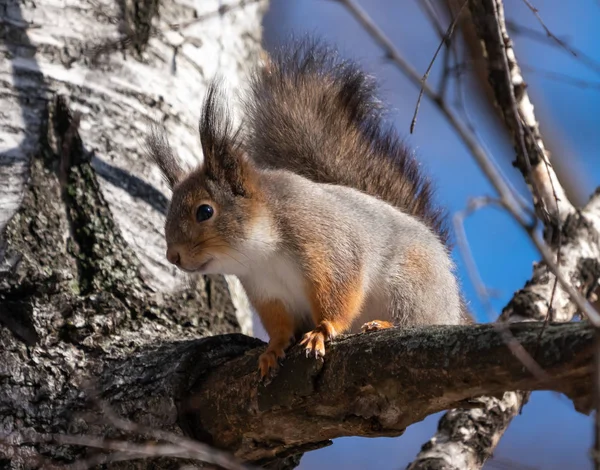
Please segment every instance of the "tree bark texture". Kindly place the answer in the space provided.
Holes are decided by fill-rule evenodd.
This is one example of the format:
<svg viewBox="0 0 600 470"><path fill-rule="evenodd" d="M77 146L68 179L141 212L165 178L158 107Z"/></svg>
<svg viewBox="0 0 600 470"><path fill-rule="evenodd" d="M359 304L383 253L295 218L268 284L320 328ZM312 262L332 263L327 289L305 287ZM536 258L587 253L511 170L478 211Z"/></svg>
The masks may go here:
<svg viewBox="0 0 600 470"><path fill-rule="evenodd" d="M188 360L186 342L218 334L249 331L249 312L234 309L227 281L221 277L182 278L164 259L163 223L168 203L168 191L158 172L146 159L142 145L148 118L163 121L172 137L171 142L182 159L193 165L200 153L196 127L206 82L218 71L235 87L246 66L254 63L260 49L261 21L267 2L168 1L142 0L68 2L3 0L0 5L0 291L0 468L35 468L42 458L68 463L86 454L83 447L42 444L36 436L58 433L107 435L107 420L82 417L81 412L97 413L85 393L107 369L128 361L137 362L138 393L118 400L117 412L138 423L179 433L175 400L178 380L168 381L154 374L156 362L167 366L173 374ZM118 388L118 374L111 385Z"/></svg>
<svg viewBox="0 0 600 470"><path fill-rule="evenodd" d="M213 444L233 451L244 460L258 461L325 444L328 440L343 436L400 436L406 427L436 412L454 407L482 408L488 404L477 397L483 395L502 396L506 390L525 390L548 389L559 391L576 401L582 411L589 411L595 341L593 329L583 322L548 326L536 322L509 326L516 338L539 362L552 379L546 383L531 375L510 352L495 325L393 329L381 332L348 336L336 341L329 347L324 361L305 357L301 348L294 348L274 380L266 385L258 385L256 362L260 350L255 349L217 368L191 374L201 378L190 386L189 395L179 410L191 435L201 437L208 433Z"/></svg>

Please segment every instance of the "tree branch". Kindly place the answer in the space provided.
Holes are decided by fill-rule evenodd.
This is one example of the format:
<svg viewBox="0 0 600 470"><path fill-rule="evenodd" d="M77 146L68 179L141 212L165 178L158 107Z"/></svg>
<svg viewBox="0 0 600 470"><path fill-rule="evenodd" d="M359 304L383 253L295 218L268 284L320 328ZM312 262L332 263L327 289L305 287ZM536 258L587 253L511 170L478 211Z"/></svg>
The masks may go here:
<svg viewBox="0 0 600 470"><path fill-rule="evenodd" d="M594 350L594 331L585 322L547 326L536 358L551 378L545 383L525 370L519 360L509 353L502 336L494 325L392 329L376 333L347 336L333 342L328 349L325 361L306 358L300 348L293 348L276 378L266 386L258 384L257 358L263 348L256 348L215 368L206 369L206 360L196 369L186 371L199 379L191 384L179 406L180 420L187 434L233 452L238 457L261 465L272 458L322 446L332 439L343 436L400 436L406 427L442 410L457 407L479 407L488 405L476 397L483 395L501 395L507 390L530 390L547 389L562 392L574 400L584 412L588 409ZM506 326L531 355L537 350L543 323L530 322ZM206 341L219 342L218 337Z"/></svg>
<svg viewBox="0 0 600 470"><path fill-rule="evenodd" d="M600 227L600 192L596 191L584 209L571 214L566 220L560 231L561 245L548 250L550 255L556 258L560 249L560 258L559 267L563 277L569 280L572 287L587 296L597 285L600 274L600 245L599 241ZM578 308L565 288L561 285L554 286L556 278L549 263L541 262L534 265L533 275L523 288L519 290L505 307L500 318L503 321L541 320L547 317L550 311L550 319L556 321L569 321L578 313Z"/></svg>
<svg viewBox="0 0 600 470"><path fill-rule="evenodd" d="M512 137L516 152L516 165L531 188L538 216L546 222L552 221L558 227L574 209L563 190L550 163L539 129L533 106L526 90L526 85L521 73L504 20L504 8L501 0L490 0L474 1L470 0L469 4L471 15L477 34L485 49L487 58L488 79L493 90L497 106Z"/></svg>

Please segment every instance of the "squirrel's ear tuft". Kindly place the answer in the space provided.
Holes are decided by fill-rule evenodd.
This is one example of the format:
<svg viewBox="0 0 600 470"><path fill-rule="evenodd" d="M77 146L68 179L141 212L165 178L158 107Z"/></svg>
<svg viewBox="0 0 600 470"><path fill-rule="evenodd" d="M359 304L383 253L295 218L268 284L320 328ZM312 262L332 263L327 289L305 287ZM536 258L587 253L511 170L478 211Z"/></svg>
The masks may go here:
<svg viewBox="0 0 600 470"><path fill-rule="evenodd" d="M146 140L146 151L151 158L159 167L164 178L171 189L184 177L184 172L173 153L172 149L169 144L165 129L155 123L150 126L150 133Z"/></svg>
<svg viewBox="0 0 600 470"><path fill-rule="evenodd" d="M227 107L227 99L223 91L219 80L215 79L209 84L208 91L203 106L202 114L199 125L199 130L204 159L203 170L208 177L229 184L235 195L246 195L245 171L249 163L245 157L241 142L240 129L234 127L232 118Z"/></svg>

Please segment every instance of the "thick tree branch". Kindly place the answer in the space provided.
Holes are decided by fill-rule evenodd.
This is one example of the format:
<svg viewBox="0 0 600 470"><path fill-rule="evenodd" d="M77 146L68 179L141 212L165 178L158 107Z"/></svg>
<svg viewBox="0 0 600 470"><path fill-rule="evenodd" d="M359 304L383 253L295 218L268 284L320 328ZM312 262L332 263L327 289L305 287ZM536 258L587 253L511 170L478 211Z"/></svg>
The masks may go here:
<svg viewBox="0 0 600 470"><path fill-rule="evenodd" d="M398 436L409 426L438 411L454 407L485 408L488 412L497 399L477 398L482 394L508 397L504 390L553 390L563 393L573 400L581 411L589 411L595 338L593 329L585 322L548 325L540 343L541 321L506 325L518 341L537 359L550 378L546 383L530 374L508 350L502 336L493 325L399 329L342 337L330 345L325 361L305 357L301 348L292 348L278 376L268 385L259 384L256 362L265 345L260 341L238 333L143 347L134 355L117 360L96 359L106 364L92 384L83 384L65 406L81 437L80 446L90 439L97 443L104 438L164 441L155 425L181 429L189 436L233 453L236 457L268 467L306 451L328 445L330 439L343 436ZM48 442L47 435L27 428L0 438L26 449L27 443ZM116 417L104 414L107 408L138 423L131 430L114 424ZM51 440L70 454L77 438L57 435ZM99 411L82 399L83 394L104 406ZM484 441L495 436L475 432L470 439ZM451 411L444 420L449 422L461 416ZM112 459L110 452L104 456L107 462Z"/></svg>
<svg viewBox="0 0 600 470"><path fill-rule="evenodd" d="M530 354L539 353L536 358L552 379L545 383L525 370L519 360L509 353L502 336L494 325L392 329L376 333L347 336L331 344L324 361L305 357L299 348L292 349L279 374L269 385L259 385L255 362L262 348L254 349L218 367L206 368L208 362L202 361L197 370L192 363L187 373L199 378L189 386L179 406L180 421L188 434L234 452L240 458L262 463L271 458L306 450L307 446L318 447L339 436L399 436L408 426L446 408L487 406L486 402L476 399L482 395L501 395L508 390L530 390L547 389L562 392L574 400L586 411L590 393L594 346L594 332L585 322L548 326L539 344L543 322L506 325ZM208 339L218 345L219 338Z"/></svg>

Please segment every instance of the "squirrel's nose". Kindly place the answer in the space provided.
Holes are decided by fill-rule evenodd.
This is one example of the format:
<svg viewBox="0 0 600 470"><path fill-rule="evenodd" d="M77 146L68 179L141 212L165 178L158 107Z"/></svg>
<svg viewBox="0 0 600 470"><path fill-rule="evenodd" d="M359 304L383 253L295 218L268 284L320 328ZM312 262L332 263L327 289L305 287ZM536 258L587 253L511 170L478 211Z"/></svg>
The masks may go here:
<svg viewBox="0 0 600 470"><path fill-rule="evenodd" d="M177 266L180 264L180 256L179 252L175 249L171 247L167 249L167 253L166 256L168 261L173 264Z"/></svg>

